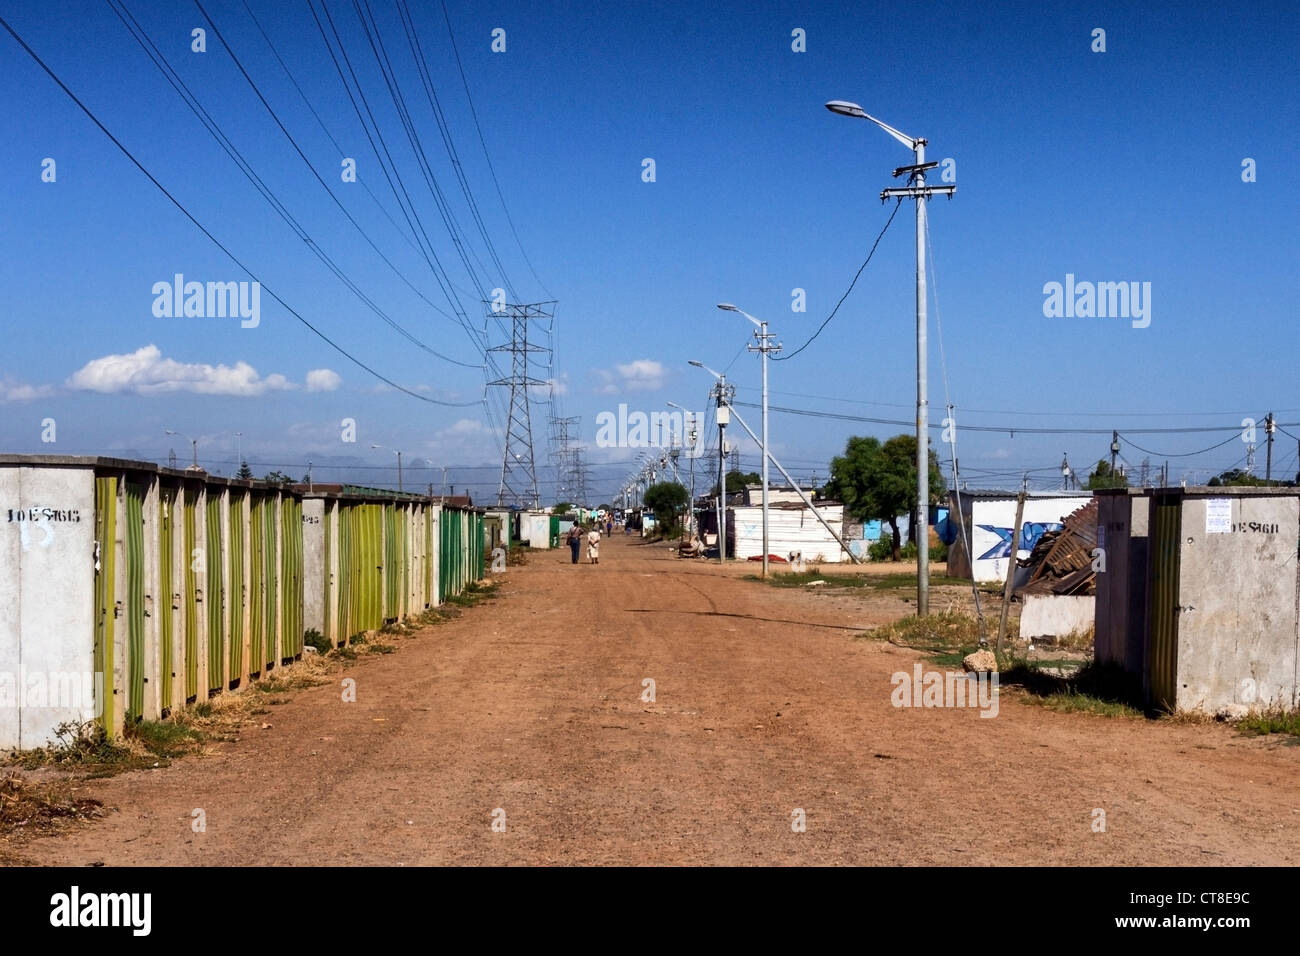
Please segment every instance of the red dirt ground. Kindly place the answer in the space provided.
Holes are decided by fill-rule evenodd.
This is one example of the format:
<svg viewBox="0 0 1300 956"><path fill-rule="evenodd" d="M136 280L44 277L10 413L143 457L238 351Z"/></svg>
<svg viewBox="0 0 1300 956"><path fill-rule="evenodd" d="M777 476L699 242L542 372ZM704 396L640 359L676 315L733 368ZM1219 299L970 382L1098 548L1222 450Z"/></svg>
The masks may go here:
<svg viewBox="0 0 1300 956"><path fill-rule="evenodd" d="M855 636L908 610L895 593L831 594L769 587L744 577L754 566L720 568L615 534L602 548L602 564L571 566L567 550L541 553L501 576L500 597L352 667L358 702L343 703L338 682L292 693L290 699L214 753L82 785L80 792L117 809L97 823L10 848L39 864L927 864L1295 864L1300 861L1299 748L1280 738L1244 738L1226 726L1056 713L1004 687L997 718L983 720L975 709L894 709L890 674L910 670L919 654ZM191 832L193 809L206 810L207 832ZM1093 808L1106 810L1106 832L1093 832ZM806 811L806 832L791 831L794 810ZM642 702L644 678L655 680L656 701ZM506 832L491 829L496 808L505 810Z"/></svg>

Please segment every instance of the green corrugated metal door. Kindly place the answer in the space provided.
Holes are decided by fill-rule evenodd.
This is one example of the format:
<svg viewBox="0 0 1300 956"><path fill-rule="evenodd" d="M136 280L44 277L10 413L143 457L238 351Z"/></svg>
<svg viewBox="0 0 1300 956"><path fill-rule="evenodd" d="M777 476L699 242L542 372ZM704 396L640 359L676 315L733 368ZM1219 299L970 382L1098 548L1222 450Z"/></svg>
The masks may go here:
<svg viewBox="0 0 1300 956"><path fill-rule="evenodd" d="M243 555L245 536L244 492L232 490L229 497L230 530L228 546L229 571L227 585L228 627L227 631L228 651L228 686L233 687L241 678L243 667L243 647L245 635L244 618L247 590Z"/></svg>
<svg viewBox="0 0 1300 956"><path fill-rule="evenodd" d="M113 631L115 616L115 550L117 478L95 478L96 509L95 514L95 557L96 565L95 588L94 667L96 676L103 679L95 681L102 690L102 700L98 701L101 725L111 733L114 723L113 717L114 691Z"/></svg>
<svg viewBox="0 0 1300 956"><path fill-rule="evenodd" d="M438 578L437 601L438 605L444 603L448 595L447 577L448 573L447 546L447 532L448 512L444 508L439 512L438 529Z"/></svg>
<svg viewBox="0 0 1300 956"><path fill-rule="evenodd" d="M174 660L172 643L174 635L173 570L174 551L172 538L177 497L175 489L159 486L159 508L160 512L158 544L159 591L155 606L159 615L160 671L160 708L165 713L172 705Z"/></svg>
<svg viewBox="0 0 1300 956"><path fill-rule="evenodd" d="M261 656L257 662L268 670L274 668L279 628L279 589L277 583L277 526L275 521L277 496L270 496L266 499L263 526L265 537L263 557L265 564L263 575L265 590L265 606L264 613L265 635Z"/></svg>
<svg viewBox="0 0 1300 956"><path fill-rule="evenodd" d="M301 654L303 632L301 619L303 594L302 581L302 549L303 539L302 506L299 500L285 496L281 502L281 601L282 605L281 624L282 643L281 652L282 659L287 661Z"/></svg>
<svg viewBox="0 0 1300 956"><path fill-rule="evenodd" d="M250 675L260 674L264 658L262 652L263 644L265 595L265 562L264 558L265 540L264 526L266 509L264 495L254 492L250 497L250 524L249 539L250 545L249 578L250 633L249 664Z"/></svg>
<svg viewBox="0 0 1300 956"><path fill-rule="evenodd" d="M351 624L353 584L353 510L352 505L340 502L338 506L338 517L339 539L337 545L337 555L338 573L334 586L337 594L337 618L334 641L337 646L343 643L352 635Z"/></svg>
<svg viewBox="0 0 1300 956"><path fill-rule="evenodd" d="M323 506L323 536L324 542L322 566L323 578L322 584L323 594L322 636L333 645L334 623L331 612L335 597L333 521L331 516L336 512L329 501L324 501Z"/></svg>
<svg viewBox="0 0 1300 956"><path fill-rule="evenodd" d="M205 591L207 627L207 647L208 691L218 691L223 688L224 682L225 645L224 640L225 593L222 560L221 491L210 489L206 499L206 536L205 550L206 584Z"/></svg>
<svg viewBox="0 0 1300 956"><path fill-rule="evenodd" d="M383 506L378 504L364 503L354 505L353 549L353 617L351 635L382 626L383 602L381 565L383 560L382 539Z"/></svg>
<svg viewBox="0 0 1300 956"><path fill-rule="evenodd" d="M385 596L383 616L386 621L400 616L400 588L401 584L400 561L399 509L397 505L384 505L383 510L384 538L383 579Z"/></svg>
<svg viewBox="0 0 1300 956"><path fill-rule="evenodd" d="M185 657L185 696L188 701L198 696L198 634L200 617L199 604L199 581L201 552L197 553L197 504L199 492L196 487L187 487L184 492L183 541L183 558L185 565L184 641Z"/></svg>
<svg viewBox="0 0 1300 956"><path fill-rule="evenodd" d="M1151 528L1151 575L1147 663L1149 703L1158 708L1173 709L1176 699L1176 673L1178 628L1180 505L1178 497L1167 496L1154 498Z"/></svg>
<svg viewBox="0 0 1300 956"><path fill-rule="evenodd" d="M434 606L438 603L437 592L437 581L435 577L435 571L438 553L434 550L433 531L433 508L426 506L423 511L423 532L425 544L425 565L423 570L425 581L425 591L424 598L427 606Z"/></svg>
<svg viewBox="0 0 1300 956"><path fill-rule="evenodd" d="M140 720L143 715L144 703L145 656L144 640L145 618L145 553L143 504L147 489L145 485L135 481L126 481L125 486L125 527L127 574L126 604L124 611L127 620L126 667L127 693L125 720L130 723Z"/></svg>

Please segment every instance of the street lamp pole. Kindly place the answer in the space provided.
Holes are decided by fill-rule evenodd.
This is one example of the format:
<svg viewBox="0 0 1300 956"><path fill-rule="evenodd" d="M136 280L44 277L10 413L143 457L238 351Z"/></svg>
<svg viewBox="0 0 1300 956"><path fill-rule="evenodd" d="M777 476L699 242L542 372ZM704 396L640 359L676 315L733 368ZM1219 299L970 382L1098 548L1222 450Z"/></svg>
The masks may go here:
<svg viewBox="0 0 1300 956"><path fill-rule="evenodd" d="M192 468L198 470L197 455L197 440L175 430L167 429L165 431L166 434L184 438L191 441L192 445Z"/></svg>
<svg viewBox="0 0 1300 956"><path fill-rule="evenodd" d="M911 137L869 115L856 103L835 100L825 104L827 109L838 114L869 120L914 152L914 165L896 168L893 174L896 178L907 173L909 185L904 188L882 190L882 202L889 198L912 198L916 203L916 296L917 348L916 465L917 469L916 522L918 567L917 588L917 615L928 615L929 582L928 563L929 458L928 437L926 277L925 264L926 201L930 195L953 195L956 185L927 186L925 172L939 164L925 161L926 139Z"/></svg>
<svg viewBox="0 0 1300 956"><path fill-rule="evenodd" d="M759 345L747 345L748 350L761 353L762 377L762 523L762 574L764 578L768 575L769 555L769 469L768 436L768 353L781 351L781 344L772 345L766 321L758 319L731 303L719 303L718 309L737 312L751 321L759 329L753 334Z"/></svg>

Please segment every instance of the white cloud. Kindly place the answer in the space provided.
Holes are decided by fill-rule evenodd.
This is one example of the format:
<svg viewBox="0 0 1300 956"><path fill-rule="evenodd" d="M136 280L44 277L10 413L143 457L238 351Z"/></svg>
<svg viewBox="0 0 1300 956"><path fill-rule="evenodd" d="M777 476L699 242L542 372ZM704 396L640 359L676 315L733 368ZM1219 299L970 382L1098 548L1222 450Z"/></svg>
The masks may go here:
<svg viewBox="0 0 1300 956"><path fill-rule="evenodd" d="M36 386L15 381L6 377L0 379L0 401L9 402L24 402L47 397L54 394L53 386L45 385Z"/></svg>
<svg viewBox="0 0 1300 956"><path fill-rule="evenodd" d="M107 394L130 393L149 395L188 392L211 395L255 396L298 388L281 373L273 373L262 377L253 366L241 360L230 366L224 364L186 363L163 357L157 346L148 345L132 353L108 355L88 362L66 381L69 389ZM328 390L329 376L339 377L325 368L308 373L308 390Z"/></svg>
<svg viewBox="0 0 1300 956"><path fill-rule="evenodd" d="M596 394L616 394L623 390L632 391L656 390L662 387L666 370L660 362L648 359L638 359L630 362L616 364L614 372L603 369L593 370L600 383L595 388Z"/></svg>
<svg viewBox="0 0 1300 956"><path fill-rule="evenodd" d="M610 395L618 393L619 389L615 383L613 374L605 370L597 369L595 372L601 383L595 389L596 394L605 394Z"/></svg>
<svg viewBox="0 0 1300 956"><path fill-rule="evenodd" d="M617 364L616 369L623 378L625 387L631 390L656 390L662 386L665 372L661 362L647 359L639 359L626 364Z"/></svg>
<svg viewBox="0 0 1300 956"><path fill-rule="evenodd" d="M337 390L341 382L341 377L335 372L329 369L324 368L307 371L306 379L306 391L311 392L325 392Z"/></svg>
<svg viewBox="0 0 1300 956"><path fill-rule="evenodd" d="M550 386L552 393L556 396L562 396L568 394L568 374L562 372L560 376L546 379L546 383Z"/></svg>
<svg viewBox="0 0 1300 956"><path fill-rule="evenodd" d="M483 433L488 430L482 421L473 419L466 418L459 420L451 426L443 430L438 434L445 435L470 435Z"/></svg>

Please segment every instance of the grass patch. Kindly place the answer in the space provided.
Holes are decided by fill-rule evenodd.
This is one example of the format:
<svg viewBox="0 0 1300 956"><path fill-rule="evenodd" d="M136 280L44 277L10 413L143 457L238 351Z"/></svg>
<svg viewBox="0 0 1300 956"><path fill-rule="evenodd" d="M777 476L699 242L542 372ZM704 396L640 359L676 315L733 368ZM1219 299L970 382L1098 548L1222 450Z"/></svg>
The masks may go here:
<svg viewBox="0 0 1300 956"><path fill-rule="evenodd" d="M916 586L916 575L912 573L880 574L822 574L819 568L813 568L803 572L776 572L769 575L766 582L775 587L803 587L814 582L824 582L826 587L850 588L866 588L875 591L898 590L914 590ZM932 586L958 585L968 587L970 582L941 575L931 575L930 582ZM759 575L745 575L746 580L763 581Z"/></svg>
<svg viewBox="0 0 1300 956"><path fill-rule="evenodd" d="M1067 659L1034 661L1005 657L1000 661L999 686L1017 686L1026 692L1026 700L1062 712L1085 712L1111 717L1140 717L1141 686L1139 682L1117 665L1098 665L1090 661L1083 663ZM924 617L905 617L861 635L864 639L885 641L924 652L933 664L950 669L960 668L963 658L977 649L979 644L978 621L973 615L957 612L945 612ZM1076 668L1068 677L1047 673L1049 669ZM995 639L996 622L989 620L991 644ZM1010 622L1009 631L1017 627Z"/></svg>
<svg viewBox="0 0 1300 956"><path fill-rule="evenodd" d="M1262 711L1252 713L1241 719L1237 724L1238 729L1244 733L1252 736L1274 734L1300 736L1300 710L1287 710L1279 706L1272 706Z"/></svg>
<svg viewBox="0 0 1300 956"><path fill-rule="evenodd" d="M475 607L494 595L497 585L493 582L478 582L470 581L460 594L448 596L443 604L462 608Z"/></svg>
<svg viewBox="0 0 1300 956"><path fill-rule="evenodd" d="M304 634L303 643L305 647L309 646L315 649L318 653L323 654L328 653L332 648L331 642L321 634L319 630L313 628L308 630Z"/></svg>
<svg viewBox="0 0 1300 956"><path fill-rule="evenodd" d="M1042 663L1017 660L999 674L1000 685L1019 686L1028 692L1025 699L1060 712L1084 712L1109 717L1143 717L1143 711L1136 705L1141 699L1140 682L1116 664L1099 665L1091 661L1084 664L1072 675L1065 677L1045 673Z"/></svg>
<svg viewBox="0 0 1300 956"><path fill-rule="evenodd" d="M909 616L871 630L861 635L865 639L887 641L896 645L920 650L933 655L949 657L960 652L962 657L979 646L978 620L972 615L954 611L929 614L925 617ZM988 640L993 641L996 622L985 619L989 630Z"/></svg>

